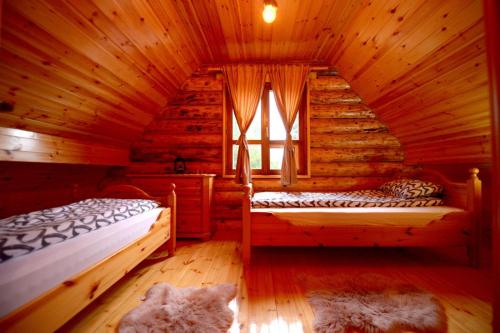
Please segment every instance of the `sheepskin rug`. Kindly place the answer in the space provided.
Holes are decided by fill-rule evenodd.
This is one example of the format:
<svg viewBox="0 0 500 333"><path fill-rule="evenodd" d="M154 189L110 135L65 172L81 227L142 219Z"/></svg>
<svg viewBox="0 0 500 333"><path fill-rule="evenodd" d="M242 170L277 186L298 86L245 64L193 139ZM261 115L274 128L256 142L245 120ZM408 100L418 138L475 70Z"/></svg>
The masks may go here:
<svg viewBox="0 0 500 333"><path fill-rule="evenodd" d="M436 333L447 332L447 321L444 308L440 302L430 294L422 291L413 286L394 280L390 280L380 275L368 274L366 275L329 277L327 281L322 281L321 285L328 288L308 292L308 296L315 313L314 327L316 332L321 333L361 332L365 333L394 332L401 332L408 331L415 332Z"/></svg>
<svg viewBox="0 0 500 333"><path fill-rule="evenodd" d="M135 308L123 317L119 326L119 333L125 333L168 332L172 333L203 332L212 333L227 332L233 322L233 312L229 309L228 304L236 295L236 286L232 284L223 284L208 288L187 288L179 289L166 284L157 284L148 290L144 303Z"/></svg>

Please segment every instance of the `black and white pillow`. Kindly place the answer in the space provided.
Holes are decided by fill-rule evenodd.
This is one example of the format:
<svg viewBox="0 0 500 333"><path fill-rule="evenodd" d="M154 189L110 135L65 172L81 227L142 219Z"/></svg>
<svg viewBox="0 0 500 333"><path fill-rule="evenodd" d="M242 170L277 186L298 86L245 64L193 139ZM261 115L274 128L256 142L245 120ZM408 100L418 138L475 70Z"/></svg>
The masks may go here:
<svg viewBox="0 0 500 333"><path fill-rule="evenodd" d="M432 183L432 182L415 179L399 179L393 181L387 182L380 186L380 190L388 194L403 198L435 197L441 195L444 189L442 185Z"/></svg>
<svg viewBox="0 0 500 333"><path fill-rule="evenodd" d="M252 208L299 208L324 207L334 208L373 207L421 207L438 206L444 204L440 198L430 197L408 198L410 199L403 198L377 190L357 190L359 191L319 193L317 192L256 192L252 199Z"/></svg>

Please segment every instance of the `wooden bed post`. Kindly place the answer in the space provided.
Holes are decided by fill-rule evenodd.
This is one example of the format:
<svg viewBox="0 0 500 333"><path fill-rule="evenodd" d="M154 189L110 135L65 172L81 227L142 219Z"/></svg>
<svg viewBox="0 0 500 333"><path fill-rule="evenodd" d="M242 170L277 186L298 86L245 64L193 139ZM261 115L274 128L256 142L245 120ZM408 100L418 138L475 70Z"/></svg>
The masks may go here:
<svg viewBox="0 0 500 333"><path fill-rule="evenodd" d="M469 262L471 266L478 267L480 263L481 226L481 220L482 216L481 211L481 180L478 178L479 168L472 168L469 170L470 176L467 182L467 210L471 212L472 230L472 237L471 242L467 249L468 250Z"/></svg>
<svg viewBox="0 0 500 333"><path fill-rule="evenodd" d="M252 187L251 183L243 186L244 194L242 204L242 252L243 262L245 266L249 265L251 257L251 218L250 211L251 207Z"/></svg>
<svg viewBox="0 0 500 333"><path fill-rule="evenodd" d="M167 200L168 207L170 207L171 222L170 223L170 237L167 243L168 256L173 256L175 252L176 246L176 196L175 189L176 187L174 183L170 183L169 190Z"/></svg>

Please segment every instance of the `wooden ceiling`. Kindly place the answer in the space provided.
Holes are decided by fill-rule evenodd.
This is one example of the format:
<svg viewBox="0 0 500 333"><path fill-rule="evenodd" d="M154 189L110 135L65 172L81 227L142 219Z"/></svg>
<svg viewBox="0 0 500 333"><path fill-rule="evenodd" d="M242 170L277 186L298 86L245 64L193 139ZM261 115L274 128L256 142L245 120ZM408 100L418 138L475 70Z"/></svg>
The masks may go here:
<svg viewBox="0 0 500 333"><path fill-rule="evenodd" d="M336 68L403 142L408 161L429 163L482 161L486 163L489 158L489 111L482 7L480 0L417 0L413 1L359 0L277 0L279 8L277 19L272 25L265 24L261 19L262 0L102 0L84 1L44 0L5 0L3 5L2 40L0 55L0 99L15 103L15 112L0 113L0 125L67 137L110 141L126 147L140 136L146 126L175 94L184 81L203 64L218 64L230 62L284 62L295 61L332 64Z"/></svg>

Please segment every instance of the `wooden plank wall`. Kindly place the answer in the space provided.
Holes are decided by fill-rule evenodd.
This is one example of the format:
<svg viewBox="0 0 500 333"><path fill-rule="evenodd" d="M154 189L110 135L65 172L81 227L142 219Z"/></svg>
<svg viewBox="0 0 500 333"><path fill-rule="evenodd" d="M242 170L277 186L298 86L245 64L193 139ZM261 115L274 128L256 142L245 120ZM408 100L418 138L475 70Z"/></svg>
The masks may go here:
<svg viewBox="0 0 500 333"><path fill-rule="evenodd" d="M129 150L125 148L100 144L87 141L65 138L16 129L6 128L0 127L0 161L14 161L37 162L85 164L102 165L127 165L129 162Z"/></svg>
<svg viewBox="0 0 500 333"><path fill-rule="evenodd" d="M97 191L98 185L106 176L110 168L106 166L93 166L58 164L14 162L0 162L0 218L41 209L67 204L76 200L90 197Z"/></svg>
<svg viewBox="0 0 500 333"><path fill-rule="evenodd" d="M376 117L344 79L339 76L323 76L319 73L318 77L310 80L311 164L311 179L299 179L299 183L286 189L294 191L333 190L343 190L375 187L401 169L404 156L400 143ZM187 159L187 170L192 173L201 172L218 174L215 183L215 204L213 215L217 221L231 225L232 220L237 226L241 217L241 198L240 187L229 178L222 178L223 106L222 79L212 74L198 74L194 75L183 85L182 89L162 115L154 120L143 134L143 138L134 145L131 156L133 163L121 173L153 173L172 172L173 162L177 155ZM279 179L264 179L254 178L254 185L257 191L270 190L282 190Z"/></svg>

